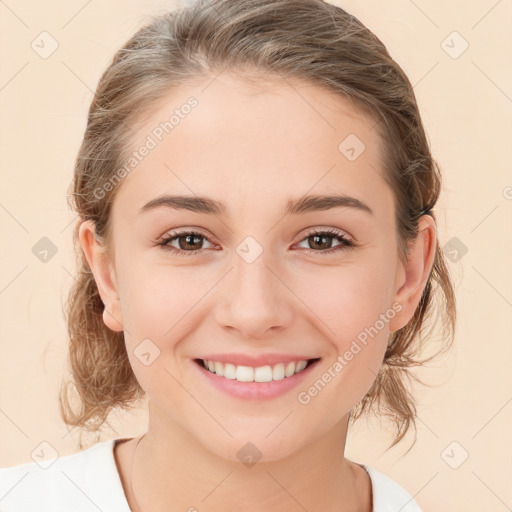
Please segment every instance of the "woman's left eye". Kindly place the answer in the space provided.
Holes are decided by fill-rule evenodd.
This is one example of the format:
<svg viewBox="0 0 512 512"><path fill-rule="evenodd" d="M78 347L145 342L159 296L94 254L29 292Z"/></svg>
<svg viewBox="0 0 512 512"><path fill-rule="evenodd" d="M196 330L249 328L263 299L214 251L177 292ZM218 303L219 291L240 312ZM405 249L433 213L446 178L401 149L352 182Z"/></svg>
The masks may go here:
<svg viewBox="0 0 512 512"><path fill-rule="evenodd" d="M201 245L202 240L206 240L213 245L206 236L194 231L186 231L188 232L172 233L161 239L158 245L164 249L173 253L183 255L193 255L198 253L202 250L194 248L194 245ZM303 239L298 244L305 242L317 246L328 245L329 247L318 250L307 248L308 251L324 254L356 246L356 244L345 237L342 233L332 229L314 231L310 233ZM332 242L329 242L330 239L337 239L340 243L336 246L332 247ZM178 248L169 244L176 241L178 242ZM192 247L193 250L188 250Z"/></svg>
<svg viewBox="0 0 512 512"><path fill-rule="evenodd" d="M305 241L311 245L321 246L326 244L330 246L323 250L317 251L319 250L307 249L322 254L329 254L336 251L345 249L346 248L355 247L355 243L344 236L344 234L334 229L328 229L326 230L318 230L308 234L300 243ZM329 239L337 239L340 243L336 246L332 247L332 242L328 242Z"/></svg>

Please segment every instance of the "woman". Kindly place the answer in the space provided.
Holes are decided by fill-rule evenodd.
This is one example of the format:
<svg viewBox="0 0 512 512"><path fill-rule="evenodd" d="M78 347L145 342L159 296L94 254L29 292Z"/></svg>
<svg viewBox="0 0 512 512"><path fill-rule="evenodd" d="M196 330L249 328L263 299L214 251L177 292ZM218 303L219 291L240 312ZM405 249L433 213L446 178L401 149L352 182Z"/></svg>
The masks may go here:
<svg viewBox="0 0 512 512"><path fill-rule="evenodd" d="M43 509L135 511L186 510L335 510L341 512L392 510L420 511L415 499L397 483L371 467L343 457L349 424L375 406L396 423L395 446L415 422L414 399L405 386L411 367L421 364L419 336L436 306L434 290L443 295L447 348L454 337L455 305L452 285L438 241L433 210L440 193L440 172L431 154L410 81L377 37L346 11L318 0L206 0L155 18L120 49L103 75L90 108L85 136L77 158L71 196L79 218L75 231L80 268L68 302L71 373L83 408L73 412L64 386L60 409L68 425L97 431L114 407L127 408L143 396L149 399L149 430L139 438L107 441L58 460L44 471L35 463L1 470L6 511L37 505Z"/></svg>

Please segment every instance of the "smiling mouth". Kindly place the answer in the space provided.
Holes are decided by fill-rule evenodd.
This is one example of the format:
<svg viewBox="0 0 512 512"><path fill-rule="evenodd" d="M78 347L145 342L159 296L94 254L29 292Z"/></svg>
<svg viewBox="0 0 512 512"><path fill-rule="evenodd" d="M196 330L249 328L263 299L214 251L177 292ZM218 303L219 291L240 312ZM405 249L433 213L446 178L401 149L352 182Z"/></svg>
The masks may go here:
<svg viewBox="0 0 512 512"><path fill-rule="evenodd" d="M286 363L281 363L274 365L267 365L259 367L254 367L224 363L199 359L193 359L196 363L211 373L224 378L244 382L267 382L280 380L289 378L303 371L310 366L320 360L320 357L311 359Z"/></svg>

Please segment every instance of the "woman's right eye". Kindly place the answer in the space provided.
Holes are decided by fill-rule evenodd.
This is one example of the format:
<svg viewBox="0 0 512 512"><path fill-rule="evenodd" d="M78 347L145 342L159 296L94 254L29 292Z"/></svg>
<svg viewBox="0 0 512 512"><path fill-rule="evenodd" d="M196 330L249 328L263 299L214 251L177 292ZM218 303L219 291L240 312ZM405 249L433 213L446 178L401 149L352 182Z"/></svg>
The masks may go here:
<svg viewBox="0 0 512 512"><path fill-rule="evenodd" d="M204 239L209 241L207 237L199 232L188 231L187 232L171 233L167 235L161 240L159 244L163 249L171 252L171 253L191 255L197 254L201 249L188 250L187 247L196 244L201 245L201 240ZM169 245L169 242L173 242L178 241L178 248Z"/></svg>

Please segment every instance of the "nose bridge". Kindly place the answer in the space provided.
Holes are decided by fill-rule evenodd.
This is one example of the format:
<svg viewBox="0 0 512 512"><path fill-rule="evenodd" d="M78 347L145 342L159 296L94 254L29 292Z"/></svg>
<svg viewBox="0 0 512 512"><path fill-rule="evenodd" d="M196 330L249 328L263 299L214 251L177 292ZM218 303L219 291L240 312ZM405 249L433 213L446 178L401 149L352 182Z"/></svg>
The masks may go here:
<svg viewBox="0 0 512 512"><path fill-rule="evenodd" d="M266 249L251 237L247 237L239 245L233 255L232 263L234 267L222 289L223 300L218 312L217 319L221 326L235 328L245 337L259 337L265 334L269 329L282 327L290 321L291 315L291 307L289 293L284 285L276 275L277 271L272 264L271 251Z"/></svg>
<svg viewBox="0 0 512 512"><path fill-rule="evenodd" d="M250 243L244 242L237 249L237 254L233 259L234 270L233 273L233 297L238 296L239 299L247 298L252 299L266 298L266 303L269 304L273 296L272 291L276 293L274 280L276 279L274 275L270 270L271 266L269 255L270 251L263 251L255 257L252 253L256 250L250 246Z"/></svg>

